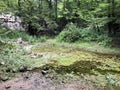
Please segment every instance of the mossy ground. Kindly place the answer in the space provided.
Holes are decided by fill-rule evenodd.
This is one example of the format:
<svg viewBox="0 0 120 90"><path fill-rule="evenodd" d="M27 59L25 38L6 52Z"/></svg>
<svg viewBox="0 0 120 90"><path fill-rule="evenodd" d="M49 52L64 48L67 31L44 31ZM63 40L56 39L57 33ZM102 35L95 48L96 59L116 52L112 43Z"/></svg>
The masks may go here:
<svg viewBox="0 0 120 90"><path fill-rule="evenodd" d="M97 85L101 85L105 86L108 82L111 85L120 85L120 80L119 82L120 76L119 78L120 72L120 62L119 49L115 51L115 49L108 49L99 47L96 45L95 47L97 48L91 49L94 47L89 47L88 44L76 44L60 43L50 40L49 40L46 42L40 43L42 42L32 43L34 44L26 43L20 44L16 43L16 40L9 40L8 44L0 44L5 48L2 48L3 52L1 52L1 55L0 62L4 62L3 66L1 63L0 68L1 78L7 77L9 78L14 77L17 75L19 75L21 67L24 69L27 69L24 71L34 71L37 67L37 70L46 66L50 66L51 70L52 70L57 73L58 79L57 81L61 81L59 79L65 77L62 75L72 75L72 77L80 76L80 77L85 79L85 78L89 80ZM29 50L25 49L29 47L32 46ZM87 47L88 47L88 49L82 50ZM98 52L96 53L93 52Z"/></svg>
<svg viewBox="0 0 120 90"><path fill-rule="evenodd" d="M118 85L119 87L120 83L120 76L119 78L120 72L120 56L118 54L114 55L112 55L109 53L105 54L97 53L81 50L81 48L69 46L57 44L53 43L55 44L47 45L48 46L42 45L38 45L33 48L33 53L42 54L44 55L40 58L42 58L46 57L46 64L48 64L43 66L43 67L50 66L48 67L52 69L50 70L54 70L57 74L61 74L62 76L60 77L59 75L59 78L63 78L63 76L67 74L73 75L74 77L77 76L84 76L81 78L85 78L89 80L95 84L97 86L105 86L106 84L110 84ZM38 71L41 68L37 68ZM45 60L44 58L43 61ZM65 79L61 79L63 80ZM35 70L36 72L36 69ZM59 79L58 80L59 82Z"/></svg>

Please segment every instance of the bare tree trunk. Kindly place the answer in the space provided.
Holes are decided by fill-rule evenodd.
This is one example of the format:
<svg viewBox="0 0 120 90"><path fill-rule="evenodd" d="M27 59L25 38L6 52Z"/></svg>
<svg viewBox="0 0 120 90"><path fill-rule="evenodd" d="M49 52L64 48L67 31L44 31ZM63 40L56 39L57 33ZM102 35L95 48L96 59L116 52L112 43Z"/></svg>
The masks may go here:
<svg viewBox="0 0 120 90"><path fill-rule="evenodd" d="M109 5L108 8L108 19L110 20L111 19L111 1L109 0L107 0ZM108 23L108 35L111 35L112 31L111 27L112 25L111 21L110 21Z"/></svg>
<svg viewBox="0 0 120 90"><path fill-rule="evenodd" d="M112 27L113 31L112 29L114 36L116 32L115 27L116 27L115 24L115 0L112 0L112 16L113 20Z"/></svg>
<svg viewBox="0 0 120 90"><path fill-rule="evenodd" d="M21 16L21 0L18 0L18 9L20 14L18 15Z"/></svg>
<svg viewBox="0 0 120 90"><path fill-rule="evenodd" d="M39 0L39 13L42 13L42 0Z"/></svg>
<svg viewBox="0 0 120 90"><path fill-rule="evenodd" d="M57 23L58 12L57 14L57 12L58 0L55 0L55 19Z"/></svg>
<svg viewBox="0 0 120 90"><path fill-rule="evenodd" d="M108 33L109 35L114 34L115 34L115 29L114 31L115 24L114 26L115 20L114 21L115 15L115 0L110 0L112 1L108 0L108 2L110 5L108 8L108 16L109 20L111 20L108 24Z"/></svg>
<svg viewBox="0 0 120 90"><path fill-rule="evenodd" d="M50 13L49 16L51 19L52 15L52 11L53 9L52 4L52 0L46 0L49 6Z"/></svg>

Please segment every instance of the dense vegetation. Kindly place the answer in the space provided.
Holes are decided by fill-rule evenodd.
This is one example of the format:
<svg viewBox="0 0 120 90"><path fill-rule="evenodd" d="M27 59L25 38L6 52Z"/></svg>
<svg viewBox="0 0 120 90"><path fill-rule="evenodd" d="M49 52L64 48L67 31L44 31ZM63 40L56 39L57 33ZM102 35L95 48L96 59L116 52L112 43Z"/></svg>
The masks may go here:
<svg viewBox="0 0 120 90"><path fill-rule="evenodd" d="M101 80L91 80L91 82L95 84L106 85L111 85L110 88L116 85L120 86L120 81L118 80L120 71L120 65L119 67L120 59L120 12L120 0L0 0L0 16L2 13L6 14L11 14L18 17L22 20L21 24L24 28L24 30L11 30L5 27L0 26L0 82L5 81L15 76L20 73L28 71L36 71L36 68L42 70L41 72L47 76L47 74L50 78L55 79L55 78L62 82L62 78L67 78L61 75L69 75L72 77L80 76L81 79L84 75L88 76L88 79L91 74ZM50 68L45 70L46 66ZM104 54L111 54L109 55L102 55ZM2 22L0 18L0 24ZM108 89L111 90L113 89Z"/></svg>
<svg viewBox="0 0 120 90"><path fill-rule="evenodd" d="M119 14L120 10L118 9L120 5L119 0L53 0L29 0L1 0L0 3L0 12L9 13L9 12L13 12L14 9L14 15L19 15L23 20L23 25L26 29L26 31L33 35L37 35L38 36L43 35L47 35L51 36L58 34L63 30L66 25L67 24L71 23L71 22L75 24L75 26L81 30L83 29L86 30L86 28L90 30L86 33L90 32L94 32L99 34L101 35L102 33L104 38L104 34L111 36L116 36L114 35L118 34L120 27L120 23ZM75 28L71 27L74 29L77 29Z"/></svg>

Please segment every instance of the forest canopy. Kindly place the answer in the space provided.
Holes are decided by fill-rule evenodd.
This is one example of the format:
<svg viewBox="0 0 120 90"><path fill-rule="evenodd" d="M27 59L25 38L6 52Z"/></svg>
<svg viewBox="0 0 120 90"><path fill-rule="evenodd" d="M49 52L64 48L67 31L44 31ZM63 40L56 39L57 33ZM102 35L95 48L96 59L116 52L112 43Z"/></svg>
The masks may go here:
<svg viewBox="0 0 120 90"><path fill-rule="evenodd" d="M1 0L0 3L0 11L1 13L5 13L14 12L15 15L21 17L22 19L22 23L26 30L29 34L34 35L40 36L43 35L51 36L57 35L62 31L64 31L67 25L68 25L74 29L70 24L71 23L73 23L77 28L82 29L85 34L90 32L94 32L99 34L102 35L102 34L108 36L116 36L120 31L120 4L119 0ZM76 37L81 37L80 35ZM66 35L68 34L64 35L67 37ZM89 30L88 32L86 31Z"/></svg>

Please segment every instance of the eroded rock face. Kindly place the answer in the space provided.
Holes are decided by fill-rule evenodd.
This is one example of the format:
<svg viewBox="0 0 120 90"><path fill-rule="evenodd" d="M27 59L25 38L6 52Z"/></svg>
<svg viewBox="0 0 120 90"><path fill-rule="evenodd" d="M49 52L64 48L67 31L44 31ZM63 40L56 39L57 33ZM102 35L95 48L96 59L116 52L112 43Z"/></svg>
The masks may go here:
<svg viewBox="0 0 120 90"><path fill-rule="evenodd" d="M21 31L26 30L22 27L21 23L22 21L20 20L22 19L17 16L15 16L11 14L6 14L2 13L1 15L0 13L0 25L3 27L5 27L9 29L19 30L23 30Z"/></svg>

